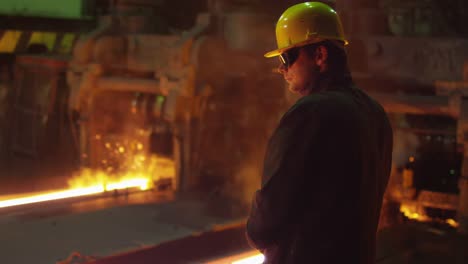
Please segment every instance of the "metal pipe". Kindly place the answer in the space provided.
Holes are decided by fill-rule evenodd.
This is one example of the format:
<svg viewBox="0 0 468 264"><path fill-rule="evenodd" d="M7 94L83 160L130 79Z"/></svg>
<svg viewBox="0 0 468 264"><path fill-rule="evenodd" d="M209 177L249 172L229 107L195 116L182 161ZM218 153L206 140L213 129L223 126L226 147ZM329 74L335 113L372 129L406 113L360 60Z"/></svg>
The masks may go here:
<svg viewBox="0 0 468 264"><path fill-rule="evenodd" d="M425 115L430 114L451 116L458 119L459 114L450 104L450 97L444 96L431 96L411 95L405 94L399 95L379 93L369 93L371 97L377 100L384 107L387 112L397 113L412 114Z"/></svg>
<svg viewBox="0 0 468 264"><path fill-rule="evenodd" d="M157 80L139 79L133 79L118 77L102 77L97 79L92 95L93 96L100 92L106 91L127 92L137 92L155 94L167 95L170 89L165 87L161 87L161 83Z"/></svg>

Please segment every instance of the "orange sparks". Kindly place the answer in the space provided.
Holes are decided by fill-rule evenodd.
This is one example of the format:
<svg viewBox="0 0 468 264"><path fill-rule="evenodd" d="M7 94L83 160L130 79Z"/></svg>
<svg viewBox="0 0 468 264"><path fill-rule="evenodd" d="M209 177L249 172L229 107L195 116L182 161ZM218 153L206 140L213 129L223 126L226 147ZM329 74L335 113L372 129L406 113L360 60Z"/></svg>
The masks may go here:
<svg viewBox="0 0 468 264"><path fill-rule="evenodd" d="M175 174L175 168L174 161L170 159L153 156L146 157L141 155L137 155L132 157L132 165L137 169L124 172L117 175L89 169L84 169L76 176L69 179L68 184L70 186L68 190L61 190L49 192L45 192L37 194L0 201L0 208L4 208L16 206L70 198L74 198L82 196L97 195L109 191L131 189L147 190L152 188L154 182L160 179L174 178Z"/></svg>

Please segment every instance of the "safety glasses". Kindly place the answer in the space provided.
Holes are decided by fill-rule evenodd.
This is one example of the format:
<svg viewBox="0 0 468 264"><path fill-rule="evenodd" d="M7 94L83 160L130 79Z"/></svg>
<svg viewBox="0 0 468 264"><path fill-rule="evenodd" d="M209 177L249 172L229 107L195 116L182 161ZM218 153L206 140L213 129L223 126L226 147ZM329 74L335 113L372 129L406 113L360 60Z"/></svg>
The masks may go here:
<svg viewBox="0 0 468 264"><path fill-rule="evenodd" d="M300 48L292 48L288 50L279 55L279 59L282 64L283 67L288 68L292 66L299 56L300 50Z"/></svg>

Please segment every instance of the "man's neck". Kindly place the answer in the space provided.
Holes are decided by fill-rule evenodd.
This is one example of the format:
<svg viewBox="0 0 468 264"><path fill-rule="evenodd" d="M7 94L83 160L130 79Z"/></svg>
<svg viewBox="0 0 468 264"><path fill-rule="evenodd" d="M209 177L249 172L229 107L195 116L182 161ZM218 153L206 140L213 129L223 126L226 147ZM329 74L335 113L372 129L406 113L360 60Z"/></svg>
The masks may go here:
<svg viewBox="0 0 468 264"><path fill-rule="evenodd" d="M312 93L326 91L330 90L345 89L351 86L353 82L351 75L348 70L344 70L340 71L329 71L320 74L316 81L316 85L314 85L315 89L312 89Z"/></svg>

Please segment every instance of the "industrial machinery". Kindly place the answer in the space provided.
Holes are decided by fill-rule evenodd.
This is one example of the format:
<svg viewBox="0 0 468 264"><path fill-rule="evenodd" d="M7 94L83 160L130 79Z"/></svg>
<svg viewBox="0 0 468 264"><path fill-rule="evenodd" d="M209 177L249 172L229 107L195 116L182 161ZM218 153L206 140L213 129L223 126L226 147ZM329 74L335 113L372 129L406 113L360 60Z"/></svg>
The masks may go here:
<svg viewBox="0 0 468 264"><path fill-rule="evenodd" d="M360 0L346 1L342 0L334 3L342 18L345 32L351 43L348 50L349 60L355 82L381 103L390 117L394 131L394 149L392 175L388 186L381 216L381 227L392 225L399 220L400 212L407 218L421 221L440 222L458 227L459 232L466 232L467 198L465 163L464 117L465 113L463 94L467 76L463 72L468 57L465 40L466 34L459 23L468 9L465 3L440 4L435 1L400 1L384 0L380 1Z"/></svg>
<svg viewBox="0 0 468 264"><path fill-rule="evenodd" d="M244 215L249 208L252 194L259 185L264 148L268 137L283 113L294 100L284 88L283 78L275 72L278 61L263 59L264 52L275 46L274 23L284 8L300 1L232 0L208 0L178 1L146 0L80 1L68 1L68 13L73 3L78 3L70 14L48 17L39 11L18 16L1 14L0 51L0 97L3 109L1 119L1 145L3 165L24 169L24 175L12 177L16 188L0 187L3 191L38 191L67 188L63 191L30 197L35 202L64 197L77 202L83 194L98 208L109 206L103 200L127 201L128 193L153 197L143 202L155 203L159 196L139 190L166 190L177 193L195 191L204 193L211 204L218 202L221 215ZM430 14L426 8L412 3L404 16L394 10L383 10L374 0L338 0L325 2L334 5L340 13L350 42L348 52L354 80L384 106L392 121L395 141L392 174L382 211L381 228L394 224L403 216L408 219L451 225L462 233L468 232L467 128L467 40L452 35L447 39L438 37L441 33L432 30L424 16L404 20L408 14ZM199 256L214 263L244 258L251 254L244 238L242 224L232 229L212 231L127 254L101 259L102 263L133 261L143 252L166 255L169 259ZM8 207L25 201L21 198L0 201L0 212L9 212ZM174 254L175 248L185 248L190 254Z"/></svg>
<svg viewBox="0 0 468 264"><path fill-rule="evenodd" d="M263 60L264 47L274 45L274 33L270 29L276 17L267 13L258 13L256 6L246 1L195 1L186 7L192 13L177 20L173 20L160 11L175 7L168 2L144 0L123 0L119 1L101 1L95 29L87 33L81 32L75 34L80 39L72 39L72 53L49 47L59 47L60 37L41 44L48 48L26 54L19 52L15 65L15 82L11 90L8 119L11 129L7 136L9 157L27 156L38 170L51 174L47 167L55 169L54 175L78 174L68 179L60 179L73 187L90 186L103 179L107 182L135 178L145 178L156 188L186 191L195 190L207 192L215 198L224 197L240 207L225 209L245 213L252 193L260 184L260 170L266 139L287 105L281 76L273 72L277 65L275 61ZM18 50L19 40L13 50ZM36 44L30 40L25 43Z"/></svg>
<svg viewBox="0 0 468 264"><path fill-rule="evenodd" d="M277 62L262 58L263 51L274 46L274 23L279 12L296 1L265 5L266 1L221 0L209 1L192 1L183 7L164 1L138 0L119 0L115 1L99 1L100 10L94 30L82 35L74 44L71 56L65 61L48 57L60 70L52 76L61 76L58 90L63 92L60 103L54 100L44 111L59 114L59 126L66 127L69 150L80 167L103 172L108 175L148 174L152 183L162 188L170 186L180 191L199 190L226 196L247 206L253 191L259 186L260 166L267 137L283 112L292 101L286 94L281 77L273 73ZM392 119L395 132L395 163L385 205L397 204L397 212L382 213L384 218L401 211L410 218L444 221L466 231L468 222L466 166L466 103L464 98L466 85L462 70L468 59L466 40L433 38L428 31L416 37L398 31L403 25L394 20L396 13L380 8L379 1L363 0L343 1L333 3L341 13L350 44L349 49L350 63L356 83L381 102ZM38 56L18 59L18 74L24 71L24 64L40 61ZM37 125L52 124L52 119L42 114L34 119ZM165 13L179 8L191 10L186 16L174 14L173 19ZM419 9L428 8L411 5L414 14L420 14ZM14 110L16 114L26 116L31 112ZM25 83L19 80L17 87Z"/></svg>
<svg viewBox="0 0 468 264"><path fill-rule="evenodd" d="M261 51L273 41L270 26L274 18L267 15L260 15L252 11L235 11L221 15L211 12L196 14L194 26L179 34L169 34L156 28L155 14L159 4L154 1L115 1L112 15L103 16L97 29L77 42L67 75L70 92L70 110L76 118L82 166L112 170L127 169L122 167L129 152L151 153L155 158L155 173L159 172L157 159L162 157L173 162L175 175L160 175L161 179L170 177L173 188L184 190L196 189L217 192L235 199L244 199L242 190L258 186L260 173L258 169L266 137L280 114L284 100L281 80L271 72L275 64L262 59ZM148 163L141 163L146 168L152 168Z"/></svg>

